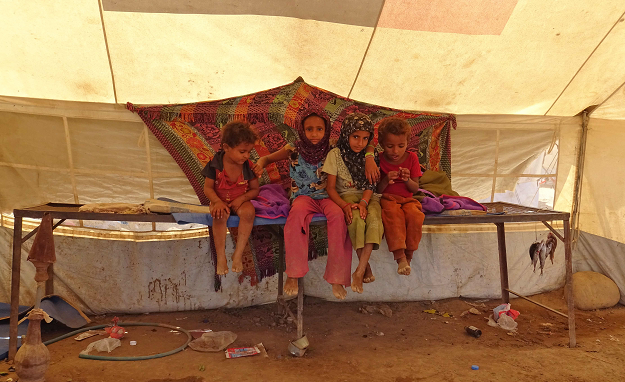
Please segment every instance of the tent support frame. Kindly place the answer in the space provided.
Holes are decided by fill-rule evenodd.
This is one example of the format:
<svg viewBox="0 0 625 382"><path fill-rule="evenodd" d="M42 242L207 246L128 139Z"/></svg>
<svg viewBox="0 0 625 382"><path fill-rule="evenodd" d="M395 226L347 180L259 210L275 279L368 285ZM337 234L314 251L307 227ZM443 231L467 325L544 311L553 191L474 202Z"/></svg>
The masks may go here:
<svg viewBox="0 0 625 382"><path fill-rule="evenodd" d="M497 202L484 204L489 209L487 214L460 216L430 215L425 218L424 225L457 224L495 224L497 228L498 250L499 254L502 298L505 302L509 302L509 286L504 223L523 222L542 222L564 242L566 277L565 291L567 298L569 337L569 347L576 347L574 302L572 292L572 272L571 231L569 225L570 213L546 210L520 206L508 203ZM120 220L120 214L80 212L78 204L49 203L41 206L14 210L14 227L12 264L9 354L9 361L13 360L17 351L18 317L22 243L34 235L36 230L22 238L22 217L41 219L45 213L49 213L53 219L62 219L54 227L60 225L64 219L114 221ZM277 303L279 311L285 310L297 324L297 331L299 339L303 334L303 313L304 291L302 279L298 281L297 317L290 311L283 295L283 277L285 256L283 242L279 254L278 276L279 282ZM127 221L172 223L176 221L171 214L124 214L123 218ZM547 221L563 221L564 235L558 235ZM51 270L49 284L45 290L49 293L53 293L53 274ZM277 226L278 232L284 239L282 227Z"/></svg>

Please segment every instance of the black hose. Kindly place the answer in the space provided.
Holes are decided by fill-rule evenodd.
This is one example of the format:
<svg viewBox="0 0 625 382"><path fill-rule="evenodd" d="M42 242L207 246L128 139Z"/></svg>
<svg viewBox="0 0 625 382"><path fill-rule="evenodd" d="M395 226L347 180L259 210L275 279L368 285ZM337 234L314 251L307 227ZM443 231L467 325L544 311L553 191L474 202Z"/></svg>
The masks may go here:
<svg viewBox="0 0 625 382"><path fill-rule="evenodd" d="M146 356L123 357L105 356L82 354L79 355L80 358L97 360L114 361L135 361L159 358L168 356L184 350L192 340L191 334L186 330L182 328L170 325L158 323L128 322L119 322L118 326L152 326L168 328L170 329L179 331L187 335L187 341L181 346L173 350L167 352ZM96 326L88 327L76 330L48 341L44 342L44 345L48 345L83 332L90 330L95 330L104 328L110 325L98 325Z"/></svg>

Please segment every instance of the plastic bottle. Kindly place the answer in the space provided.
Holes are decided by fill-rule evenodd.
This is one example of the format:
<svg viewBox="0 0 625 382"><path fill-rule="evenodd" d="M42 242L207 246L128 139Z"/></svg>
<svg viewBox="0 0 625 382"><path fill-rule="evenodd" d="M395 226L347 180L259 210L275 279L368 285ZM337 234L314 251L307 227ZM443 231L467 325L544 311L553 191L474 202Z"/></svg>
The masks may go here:
<svg viewBox="0 0 625 382"><path fill-rule="evenodd" d="M473 326L467 326L466 328L465 326L465 331L470 335L476 338L479 338L482 334L481 330Z"/></svg>

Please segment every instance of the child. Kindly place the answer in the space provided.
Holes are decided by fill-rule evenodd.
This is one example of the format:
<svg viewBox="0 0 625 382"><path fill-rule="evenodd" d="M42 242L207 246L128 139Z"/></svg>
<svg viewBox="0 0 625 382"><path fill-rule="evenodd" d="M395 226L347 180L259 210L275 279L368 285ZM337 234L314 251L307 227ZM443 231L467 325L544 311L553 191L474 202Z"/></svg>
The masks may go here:
<svg viewBox="0 0 625 382"><path fill-rule="evenodd" d="M348 230L352 245L356 251L359 259L359 264L352 276L351 289L359 294L363 292L363 283L365 277L372 281L372 277L368 262L372 250L378 248L383 232L379 199L373 192L376 186L368 181L365 174L365 155L373 155L376 159L376 153L369 153L365 154L365 150L372 138L374 129L373 124L367 115L357 112L346 116L341 129L341 134L336 147L328 153L323 169L328 175L327 191L330 198L342 209L348 224Z"/></svg>
<svg viewBox="0 0 625 382"><path fill-rule="evenodd" d="M227 261L225 253L226 224L231 212L239 216L239 234L235 250L232 256L232 272L239 272L243 271L242 254L251 232L255 215L255 209L250 201L259 195L259 182L251 168L253 164L249 161L250 153L258 139L257 135L252 129L249 123L241 121L234 121L225 125L221 132L221 149L201 172L205 177L204 192L210 202L213 225L212 226L217 254L216 274L223 275L228 273Z"/></svg>
<svg viewBox="0 0 625 382"><path fill-rule="evenodd" d="M422 174L417 155L412 152L406 152L408 138L411 131L409 124L401 118L390 117L383 119L378 128L378 139L384 151L380 158L381 181L378 185L378 192L383 194L381 199L382 213L382 218L388 246L398 264L398 274L409 275L411 271L410 264L414 251L418 249L422 234L422 226L425 217L420 202L412 196L419 188L419 178Z"/></svg>
<svg viewBox="0 0 625 382"><path fill-rule="evenodd" d="M292 180L292 205L284 228L287 278L283 289L288 296L298 293L298 280L308 272L308 256L309 224L314 214L321 213L327 217L328 257L324 279L331 284L334 296L339 299L344 299L346 295L345 285L350 284L351 260L352 253L346 226L341 209L329 199L325 189L327 176L321 171L326 155L329 150L330 122L325 113L320 110L309 110L303 114L297 124L300 141L285 145L283 149L259 159L254 169L259 176L266 165L290 158L290 176Z"/></svg>

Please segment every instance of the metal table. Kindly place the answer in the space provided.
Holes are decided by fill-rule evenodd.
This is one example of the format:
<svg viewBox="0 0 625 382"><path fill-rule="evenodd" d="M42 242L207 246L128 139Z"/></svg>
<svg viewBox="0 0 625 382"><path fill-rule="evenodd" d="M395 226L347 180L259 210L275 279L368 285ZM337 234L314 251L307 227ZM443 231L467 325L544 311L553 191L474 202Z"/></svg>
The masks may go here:
<svg viewBox="0 0 625 382"><path fill-rule="evenodd" d="M569 213L539 209L498 202L485 204L489 211L501 211L503 214L490 214L466 216L426 216L424 225L459 224L495 224L497 228L502 298L505 303L509 302L509 293L519 294L509 290L504 223L521 222L542 222L565 244L566 290L568 316L529 299L528 300L568 318L569 330L569 347L576 347L574 306L572 292L572 258L570 238ZM22 218L41 219L45 213L50 213L52 219L60 219L53 226L53 230L67 219L85 220L151 222L175 223L176 221L171 214L126 214L79 212L80 204L49 203L44 205L14 210L14 232L12 266L9 354L9 360L13 360L17 349L17 332L21 261L21 245L36 233L37 228L22 238ZM303 336L303 283L300 282L297 316L291 313L283 294L284 246L280 245L278 300L279 307L285 309L297 321L298 337ZM46 283L46 294L53 294L53 264L49 268L49 279ZM562 221L564 229L563 236L547 222ZM273 228L283 237L283 224L276 224Z"/></svg>
<svg viewBox="0 0 625 382"><path fill-rule="evenodd" d="M495 224L497 228L498 250L499 254L501 293L503 302L509 303L511 293L562 316L568 318L569 336L569 347L576 347L575 318L572 288L572 260L570 226L569 227L570 213L561 212L521 206L513 204L500 202L484 203L488 210L488 214L464 216L426 215L423 225L464 224ZM510 290L509 286L504 224L517 222L541 222L560 240L564 243L566 275L565 293L567 300L567 315ZM284 254L283 247L281 247L279 265L279 283L278 300L279 304L287 309L287 313L297 322L298 339L303 336L303 284L300 278L297 300L297 317L290 311L283 295L283 274ZM562 221L564 230L563 235L556 231L549 223L553 221Z"/></svg>
<svg viewBox="0 0 625 382"><path fill-rule="evenodd" d="M21 245L38 231L38 227L22 238L22 218L28 218L41 219L45 213L49 213L53 219L61 219L53 225L53 230L67 219L86 220L113 221L154 222L177 223L171 214L125 214L80 212L79 208L83 205L79 204L48 203L43 205L14 210L14 224L11 288L10 328L9 335L9 351L8 356L9 360L13 360L17 349L18 319L18 314L20 287L21 257ZM49 278L46 282L46 295L53 293L53 263L48 267Z"/></svg>

